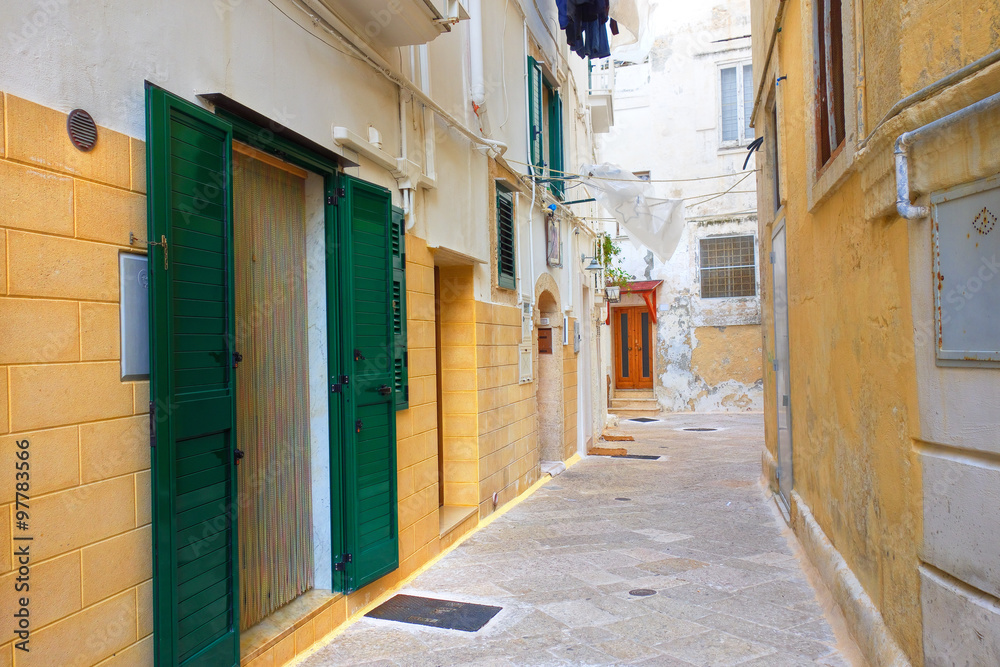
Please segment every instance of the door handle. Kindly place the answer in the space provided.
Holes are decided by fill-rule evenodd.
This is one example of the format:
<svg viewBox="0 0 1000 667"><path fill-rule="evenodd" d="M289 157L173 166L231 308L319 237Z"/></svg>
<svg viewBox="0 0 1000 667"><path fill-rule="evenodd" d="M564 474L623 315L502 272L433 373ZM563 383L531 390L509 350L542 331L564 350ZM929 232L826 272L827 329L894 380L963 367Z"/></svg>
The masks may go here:
<svg viewBox="0 0 1000 667"><path fill-rule="evenodd" d="M384 384L380 386L375 390L381 395L384 396L389 396L393 390L387 385Z"/></svg>
<svg viewBox="0 0 1000 667"><path fill-rule="evenodd" d="M245 457L245 453L240 449L236 448L233 453L234 459L234 465L238 466L241 460Z"/></svg>

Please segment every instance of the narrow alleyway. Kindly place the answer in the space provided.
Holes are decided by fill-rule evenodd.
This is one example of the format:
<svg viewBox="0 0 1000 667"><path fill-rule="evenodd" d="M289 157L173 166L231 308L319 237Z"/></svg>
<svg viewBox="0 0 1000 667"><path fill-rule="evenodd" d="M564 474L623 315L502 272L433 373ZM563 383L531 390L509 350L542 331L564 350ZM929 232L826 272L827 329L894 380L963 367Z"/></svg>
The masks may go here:
<svg viewBox="0 0 1000 667"><path fill-rule="evenodd" d="M672 416L651 424L624 422L621 431L634 436L636 441L621 443L633 454L661 456L659 460L588 458L570 469L475 535L412 582L405 593L501 606L503 610L476 634L364 618L304 660L303 665L588 665L593 664L685 666L736 665L778 667L789 665L847 666L818 602L757 483L763 430L760 415ZM656 593L642 597L629 594L636 589L651 589ZM695 433L683 428L719 428Z"/></svg>

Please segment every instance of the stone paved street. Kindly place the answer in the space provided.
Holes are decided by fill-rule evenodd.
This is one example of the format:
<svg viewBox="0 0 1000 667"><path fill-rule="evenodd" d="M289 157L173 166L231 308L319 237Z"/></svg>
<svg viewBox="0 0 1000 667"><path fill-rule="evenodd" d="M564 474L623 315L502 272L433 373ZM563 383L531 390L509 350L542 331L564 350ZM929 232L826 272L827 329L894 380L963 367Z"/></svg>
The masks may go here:
<svg viewBox="0 0 1000 667"><path fill-rule="evenodd" d="M403 592L500 606L504 609L479 633L465 633L364 618L301 662L308 666L365 664L410 666L487 665L735 665L777 667L797 665L851 665L840 651L820 605L782 533L782 525L758 486L763 429L761 415L685 415L650 424L624 422L620 432L635 436L636 441L620 443L632 454L661 455L657 461L589 457L553 480L416 578ZM717 432L684 432L684 427L720 427ZM653 596L635 597L629 591L642 588L656 590Z"/></svg>

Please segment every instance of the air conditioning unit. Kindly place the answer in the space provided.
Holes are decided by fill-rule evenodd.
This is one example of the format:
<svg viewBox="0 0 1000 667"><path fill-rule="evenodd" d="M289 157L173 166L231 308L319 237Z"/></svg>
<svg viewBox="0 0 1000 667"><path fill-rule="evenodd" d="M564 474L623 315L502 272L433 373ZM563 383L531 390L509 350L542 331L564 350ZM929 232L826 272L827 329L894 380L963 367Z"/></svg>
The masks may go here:
<svg viewBox="0 0 1000 667"><path fill-rule="evenodd" d="M445 32L449 32L456 23L469 18L463 0L320 0L324 6L336 14L370 42L378 47L395 47L426 44Z"/></svg>

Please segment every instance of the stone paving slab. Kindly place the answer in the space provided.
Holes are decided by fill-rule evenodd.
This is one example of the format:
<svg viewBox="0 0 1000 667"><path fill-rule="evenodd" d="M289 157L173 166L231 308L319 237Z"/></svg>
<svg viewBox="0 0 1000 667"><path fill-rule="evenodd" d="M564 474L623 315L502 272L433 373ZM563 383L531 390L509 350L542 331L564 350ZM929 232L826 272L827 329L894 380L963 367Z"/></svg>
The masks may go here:
<svg viewBox="0 0 1000 667"><path fill-rule="evenodd" d="M467 633L364 618L304 659L302 666L379 665L390 667L601 665L655 665L660 667L850 665L836 647L834 635L758 484L763 428L761 415L681 415L642 425L624 422L621 431L636 438L626 443L629 453L662 455L659 461L588 457L475 535L414 580L401 592L500 606L504 609L478 633ZM720 431L692 433L679 430L691 426L716 426ZM640 588L655 590L652 596L636 597L628 592Z"/></svg>

